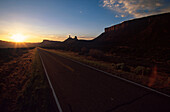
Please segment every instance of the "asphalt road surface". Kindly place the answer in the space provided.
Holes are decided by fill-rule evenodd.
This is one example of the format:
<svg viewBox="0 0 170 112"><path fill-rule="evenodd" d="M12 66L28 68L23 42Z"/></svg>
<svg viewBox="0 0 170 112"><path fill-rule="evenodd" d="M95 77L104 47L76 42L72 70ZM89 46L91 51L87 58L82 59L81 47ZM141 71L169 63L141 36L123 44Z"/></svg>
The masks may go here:
<svg viewBox="0 0 170 112"><path fill-rule="evenodd" d="M104 73L93 69L70 60L57 55L58 54L52 53L41 49L37 49L42 59L48 75L57 97L60 105L63 112L170 112L170 98L159 94L149 90L127 82L114 77L108 75Z"/></svg>

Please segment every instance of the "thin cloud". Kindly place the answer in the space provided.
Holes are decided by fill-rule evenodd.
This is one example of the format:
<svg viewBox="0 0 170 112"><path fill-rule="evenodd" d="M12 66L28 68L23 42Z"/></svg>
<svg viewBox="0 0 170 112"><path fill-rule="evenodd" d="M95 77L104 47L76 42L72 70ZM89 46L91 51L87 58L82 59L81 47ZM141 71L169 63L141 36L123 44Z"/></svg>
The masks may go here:
<svg viewBox="0 0 170 112"><path fill-rule="evenodd" d="M117 18L120 16L116 15L114 16Z"/></svg>
<svg viewBox="0 0 170 112"><path fill-rule="evenodd" d="M126 16L122 14L121 17L125 17Z"/></svg>
<svg viewBox="0 0 170 112"><path fill-rule="evenodd" d="M78 39L83 40L91 40L95 38L96 37L80 37L82 36L78 37Z"/></svg>
<svg viewBox="0 0 170 112"><path fill-rule="evenodd" d="M103 0L103 7L106 7L112 10L118 12L116 13L120 13L120 17L124 17L128 15L131 15L135 17L140 17L156 14L168 12L170 12L169 5L170 7L170 2L167 2L167 3L163 0Z"/></svg>
<svg viewBox="0 0 170 112"><path fill-rule="evenodd" d="M42 39L52 40L57 41L63 41L68 37L63 36L65 35L61 36L63 35L50 34L46 34L38 36Z"/></svg>

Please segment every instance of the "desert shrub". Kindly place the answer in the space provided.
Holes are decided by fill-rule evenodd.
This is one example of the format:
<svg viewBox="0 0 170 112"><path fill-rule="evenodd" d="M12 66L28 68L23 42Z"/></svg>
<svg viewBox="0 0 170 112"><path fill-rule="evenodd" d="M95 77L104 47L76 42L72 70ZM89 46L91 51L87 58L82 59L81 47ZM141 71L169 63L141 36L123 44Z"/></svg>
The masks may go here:
<svg viewBox="0 0 170 112"><path fill-rule="evenodd" d="M168 64L170 65L170 60L168 60L167 63Z"/></svg>
<svg viewBox="0 0 170 112"><path fill-rule="evenodd" d="M4 83L0 83L0 93L3 92Z"/></svg>
<svg viewBox="0 0 170 112"><path fill-rule="evenodd" d="M115 64L117 65L115 66L117 70L119 70L128 71L129 73L130 69L125 63L117 63L119 64Z"/></svg>
<svg viewBox="0 0 170 112"><path fill-rule="evenodd" d="M134 71L135 73L135 74L139 75L143 75L150 74L151 73L151 69L147 67L141 66L137 66Z"/></svg>
<svg viewBox="0 0 170 112"><path fill-rule="evenodd" d="M86 47L82 47L80 53L79 51L79 55L83 55L88 53L88 49Z"/></svg>
<svg viewBox="0 0 170 112"><path fill-rule="evenodd" d="M147 67L145 70L144 74L146 75L151 74L152 70L151 69Z"/></svg>
<svg viewBox="0 0 170 112"><path fill-rule="evenodd" d="M90 49L89 54L91 56L94 58L101 59L104 57L104 53L102 51L95 49Z"/></svg>
<svg viewBox="0 0 170 112"><path fill-rule="evenodd" d="M120 63L116 64L116 69L118 69L122 70L124 68L125 64L123 63Z"/></svg>
<svg viewBox="0 0 170 112"><path fill-rule="evenodd" d="M115 63L112 63L111 66L114 66L112 67L116 66Z"/></svg>
<svg viewBox="0 0 170 112"><path fill-rule="evenodd" d="M146 67L141 66L137 66L134 71L136 75L137 73L137 75L142 74L143 75L145 68Z"/></svg>

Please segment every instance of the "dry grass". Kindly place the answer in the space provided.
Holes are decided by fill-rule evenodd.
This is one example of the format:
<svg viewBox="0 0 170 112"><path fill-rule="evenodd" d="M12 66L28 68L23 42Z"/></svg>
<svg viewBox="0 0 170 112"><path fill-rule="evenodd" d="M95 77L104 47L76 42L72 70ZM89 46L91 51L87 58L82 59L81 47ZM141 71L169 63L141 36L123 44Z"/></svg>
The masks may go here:
<svg viewBox="0 0 170 112"><path fill-rule="evenodd" d="M31 49L33 50L28 50L28 52L23 52L22 56L19 56L14 58L10 61L5 63L1 66L0 67L0 106L1 112L32 112L30 111L37 112L52 112L56 110L53 110L55 105L51 91L51 90L48 84L40 59L36 49Z"/></svg>
<svg viewBox="0 0 170 112"><path fill-rule="evenodd" d="M55 112L56 110L55 108L56 104L55 104L53 96L51 90L44 72L42 64L38 53L36 48L33 58L33 62L31 66L31 70L29 73L30 78L29 78L28 82L23 89L17 99L17 107L15 111L20 112L40 112Z"/></svg>
<svg viewBox="0 0 170 112"><path fill-rule="evenodd" d="M28 53L23 54L22 56L16 57L12 60L3 64L4 65L0 66L0 101L0 107L2 112L5 111L10 111L8 112L15 110L16 105L16 101L18 96L22 91L27 83L27 82L30 77L30 76L26 74L31 70L32 59L34 54L34 50L29 50Z"/></svg>

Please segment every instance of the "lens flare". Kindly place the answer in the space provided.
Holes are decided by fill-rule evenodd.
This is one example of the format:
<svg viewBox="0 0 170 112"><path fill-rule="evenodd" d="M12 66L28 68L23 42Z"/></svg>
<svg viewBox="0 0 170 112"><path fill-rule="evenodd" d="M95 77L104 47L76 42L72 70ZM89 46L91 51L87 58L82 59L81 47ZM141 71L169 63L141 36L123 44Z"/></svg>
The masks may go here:
<svg viewBox="0 0 170 112"><path fill-rule="evenodd" d="M157 66L154 66L152 74L150 78L149 77L149 81L148 86L150 87L155 83L157 76Z"/></svg>

